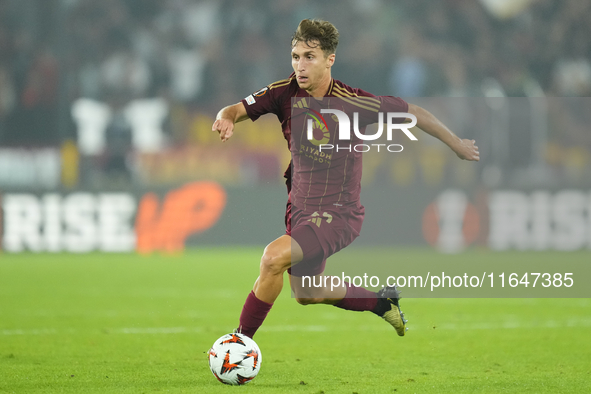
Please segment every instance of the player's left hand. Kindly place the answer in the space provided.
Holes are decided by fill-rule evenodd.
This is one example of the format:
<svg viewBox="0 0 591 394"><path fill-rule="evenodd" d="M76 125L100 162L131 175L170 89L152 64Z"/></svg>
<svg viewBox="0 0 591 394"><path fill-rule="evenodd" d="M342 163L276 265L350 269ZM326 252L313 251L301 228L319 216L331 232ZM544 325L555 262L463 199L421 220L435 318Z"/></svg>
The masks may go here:
<svg viewBox="0 0 591 394"><path fill-rule="evenodd" d="M479 161L480 159L478 147L475 144L475 140L462 139L455 148L454 150L458 157L464 160L475 161Z"/></svg>

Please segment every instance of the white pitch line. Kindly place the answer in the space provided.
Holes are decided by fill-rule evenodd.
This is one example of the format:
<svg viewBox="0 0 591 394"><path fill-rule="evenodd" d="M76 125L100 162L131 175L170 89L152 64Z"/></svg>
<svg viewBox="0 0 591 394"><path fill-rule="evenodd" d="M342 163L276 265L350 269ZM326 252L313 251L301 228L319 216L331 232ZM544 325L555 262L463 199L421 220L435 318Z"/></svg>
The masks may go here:
<svg viewBox="0 0 591 394"><path fill-rule="evenodd" d="M0 330L0 335L10 336L13 335L47 335L56 334L59 332L55 329L52 329L47 328L43 329L14 329L10 330L6 329L4 330Z"/></svg>
<svg viewBox="0 0 591 394"><path fill-rule="evenodd" d="M413 331L432 330L433 326L438 330L452 330L456 331L483 330L527 329L538 328L551 329L572 328L591 327L591 318L571 319L560 321L556 320L536 321L521 321L513 320L509 321L456 323L439 323L415 325L409 324L409 328ZM201 333L205 330L200 327L124 327L122 328L109 328L90 330L79 330L71 328L58 329L52 328L28 329L0 329L0 336L33 336L83 333L108 334L168 334L191 333ZM278 325L262 326L259 332L318 332L341 331L387 331L391 329L385 325L372 325L351 326L343 327L331 325Z"/></svg>
<svg viewBox="0 0 591 394"><path fill-rule="evenodd" d="M583 318L581 319L569 319L562 321L555 320L541 321L508 321L473 323L448 323L436 324L436 329L451 330L490 330L513 329L547 328L566 328L591 327L591 318Z"/></svg>
<svg viewBox="0 0 591 394"><path fill-rule="evenodd" d="M108 334L109 333L134 334L167 334L186 333L191 333L200 332L204 331L200 328L178 327L154 327L142 328L132 327L134 328L129 328L107 329Z"/></svg>

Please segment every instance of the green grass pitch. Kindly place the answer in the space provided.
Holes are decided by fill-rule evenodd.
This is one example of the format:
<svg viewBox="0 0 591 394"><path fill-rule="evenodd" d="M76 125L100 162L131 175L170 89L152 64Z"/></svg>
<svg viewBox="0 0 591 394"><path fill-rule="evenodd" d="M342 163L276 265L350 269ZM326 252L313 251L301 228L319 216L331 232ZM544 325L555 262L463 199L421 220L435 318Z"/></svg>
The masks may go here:
<svg viewBox="0 0 591 394"><path fill-rule="evenodd" d="M245 387L222 386L209 371L206 352L215 339L236 327L241 308L256 276L261 248L227 247L187 251L183 256L169 256L41 254L0 255L0 393L327 393L591 393L591 303L589 299L403 299L402 307L410 321L408 334L403 338L397 337L392 328L371 313L348 312L329 306L300 306L291 298L287 285L255 339L264 354L260 375ZM438 255L431 251L394 251L390 253L410 259L436 259ZM503 253L503 258L527 259L528 253ZM455 256L459 259L471 259L479 252L473 251ZM579 258L591 260L588 252L579 253Z"/></svg>

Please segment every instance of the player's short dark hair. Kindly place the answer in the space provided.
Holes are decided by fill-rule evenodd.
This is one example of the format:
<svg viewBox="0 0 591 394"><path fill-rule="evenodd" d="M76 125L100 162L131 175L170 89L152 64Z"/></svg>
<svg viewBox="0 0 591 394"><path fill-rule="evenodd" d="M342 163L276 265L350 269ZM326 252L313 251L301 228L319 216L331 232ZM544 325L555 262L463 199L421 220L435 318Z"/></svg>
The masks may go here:
<svg viewBox="0 0 591 394"><path fill-rule="evenodd" d="M339 33L335 26L331 23L323 20L315 19L305 19L300 22L297 29L292 37L291 44L293 48L300 41L304 42L309 46L313 48L319 46L327 56L335 53L338 43Z"/></svg>

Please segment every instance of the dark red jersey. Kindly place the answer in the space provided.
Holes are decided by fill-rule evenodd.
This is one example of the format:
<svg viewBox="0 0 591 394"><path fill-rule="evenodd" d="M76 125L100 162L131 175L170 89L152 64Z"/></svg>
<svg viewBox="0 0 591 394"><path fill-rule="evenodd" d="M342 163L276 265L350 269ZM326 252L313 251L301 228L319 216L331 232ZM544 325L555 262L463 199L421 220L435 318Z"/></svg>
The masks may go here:
<svg viewBox="0 0 591 394"><path fill-rule="evenodd" d="M363 143L351 129L351 141L339 141L339 123L334 115L327 114L321 115L321 109L336 109L349 115L352 128L356 112L360 134L364 134L366 125L378 122L378 112L408 112L408 104L400 98L389 96L376 96L360 89L352 88L335 79L332 80L327 95L321 100L314 99L304 90L299 87L293 74L287 79L273 83L242 100L248 115L252 121L267 113L274 113L280 120L284 136L292 155L291 181L291 202L298 208L309 212L331 210L337 210L341 207L351 208L360 207L360 185L362 170L362 149L356 152L355 146ZM308 138L307 129L310 118L314 127L313 139ZM332 150L324 149L330 145L334 146ZM286 174L290 174L289 168Z"/></svg>

